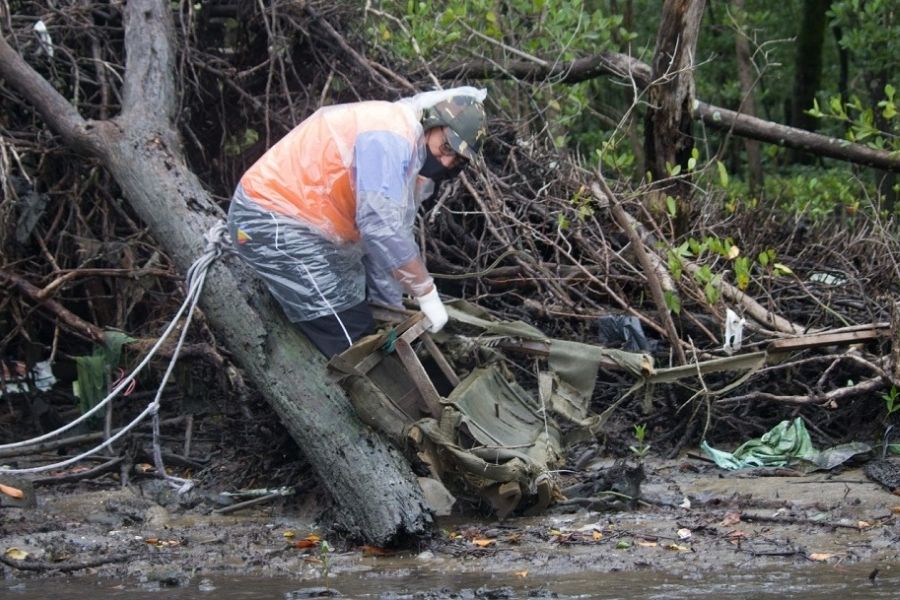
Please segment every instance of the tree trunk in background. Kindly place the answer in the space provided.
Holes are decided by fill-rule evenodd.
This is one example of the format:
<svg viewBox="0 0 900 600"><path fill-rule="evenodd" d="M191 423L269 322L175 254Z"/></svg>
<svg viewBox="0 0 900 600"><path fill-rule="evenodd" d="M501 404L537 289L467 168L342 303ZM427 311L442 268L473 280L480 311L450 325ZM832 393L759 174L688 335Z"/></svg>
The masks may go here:
<svg viewBox="0 0 900 600"><path fill-rule="evenodd" d="M897 182L896 173L888 171L876 172L879 192L882 200L882 209L887 210L889 214L893 213L897 200L897 194L894 188ZM885 88L890 79L887 73L867 73L865 78L872 107L878 107L878 103L886 99ZM886 134L891 131L891 125L879 107L873 110L875 127Z"/></svg>
<svg viewBox="0 0 900 600"><path fill-rule="evenodd" d="M675 196L679 200L678 221L683 220L688 215L686 201L690 194L690 186L684 178L663 182L669 176L669 168L680 164L683 175L687 173L686 165L694 146L692 134L692 104L694 100L694 80L695 50L706 0L665 0L660 27L658 31L651 71L651 84L647 91L648 110L645 119L645 136L646 170L650 171L654 182L661 182L656 189L662 194ZM676 222L676 234L682 230Z"/></svg>
<svg viewBox="0 0 900 600"><path fill-rule="evenodd" d="M805 112L813 107L813 103L821 83L823 60L823 47L827 22L826 13L830 5L830 0L804 0L799 32L797 39L794 69L793 94L790 111L790 126L811 131L816 131L818 119L809 115ZM807 162L810 157L801 152L794 152L791 159L795 162Z"/></svg>
<svg viewBox="0 0 900 600"><path fill-rule="evenodd" d="M622 21L621 27L628 32L634 31L634 11L633 0L625 0L624 6L620 7L618 0L610 0L609 5L609 15L622 15ZM612 31L612 38L621 52L628 52L630 42L623 40L618 29Z"/></svg>
<svg viewBox="0 0 900 600"><path fill-rule="evenodd" d="M746 0L734 0L733 2L739 26L735 36L736 40L736 57L738 73L742 97L740 108L737 112L753 117L757 115L754 87L756 80L755 71L751 57L749 42L747 35L747 16L744 8ZM752 193L756 193L763 188L764 179L761 161L760 144L755 140L748 138L744 138L744 144L747 160L750 189Z"/></svg>
<svg viewBox="0 0 900 600"><path fill-rule="evenodd" d="M326 376L324 357L290 324L257 278L234 255L225 255L211 266L200 304L209 323L254 384L272 406L317 473L319 481L337 505L337 525L357 539L386 546L429 531L433 521L408 462L372 430L359 421L343 391ZM28 101L65 142L86 155L99 158L119 184L127 200L183 273L205 249L204 234L225 216L186 164L180 139L173 124L176 104L174 35L169 3L159 0L130 0L124 9L126 61L122 91L122 114L109 121L87 121L0 37L0 75Z"/></svg>
<svg viewBox="0 0 900 600"><path fill-rule="evenodd" d="M841 41L843 37L843 29L839 26L834 26L832 30L838 54L839 68L838 89L842 102L845 103L849 100L849 51L841 45Z"/></svg>

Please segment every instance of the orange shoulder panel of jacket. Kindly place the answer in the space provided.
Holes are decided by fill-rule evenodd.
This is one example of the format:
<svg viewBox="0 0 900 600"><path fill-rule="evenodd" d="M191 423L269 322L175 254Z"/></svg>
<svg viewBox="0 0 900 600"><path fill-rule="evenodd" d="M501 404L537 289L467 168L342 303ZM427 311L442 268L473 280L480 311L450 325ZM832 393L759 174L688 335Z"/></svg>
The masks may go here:
<svg viewBox="0 0 900 600"><path fill-rule="evenodd" d="M414 145L416 132L414 116L410 108L391 102L369 101L321 108L296 127L264 154L242 177L241 183L246 193L265 209L308 222L330 237L345 241L355 241L360 237L355 221L356 202L349 171L353 157L353 145L361 132L382 130L393 132L409 140Z"/></svg>

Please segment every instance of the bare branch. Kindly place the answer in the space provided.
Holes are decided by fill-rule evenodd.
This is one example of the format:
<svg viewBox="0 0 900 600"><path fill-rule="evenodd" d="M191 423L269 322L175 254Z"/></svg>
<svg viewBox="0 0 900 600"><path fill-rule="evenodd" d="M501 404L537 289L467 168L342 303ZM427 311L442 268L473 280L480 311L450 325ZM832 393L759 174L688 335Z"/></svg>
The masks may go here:
<svg viewBox="0 0 900 600"><path fill-rule="evenodd" d="M37 110L48 125L69 143L92 154L97 152L97 145L93 142L90 132L91 126L65 98L45 79L38 73L9 45L4 37L0 36L0 77L8 81L12 88L16 89Z"/></svg>

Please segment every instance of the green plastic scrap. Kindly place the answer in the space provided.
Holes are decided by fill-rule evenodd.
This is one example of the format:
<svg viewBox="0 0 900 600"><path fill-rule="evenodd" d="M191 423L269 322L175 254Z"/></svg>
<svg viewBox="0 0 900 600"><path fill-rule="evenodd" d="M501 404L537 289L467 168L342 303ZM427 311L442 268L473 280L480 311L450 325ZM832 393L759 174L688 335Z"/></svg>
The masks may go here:
<svg viewBox="0 0 900 600"><path fill-rule="evenodd" d="M839 465L856 455L871 451L871 447L865 443L855 442L843 444L821 451L816 450L802 420L798 417L791 421L783 421L761 437L747 441L731 453L714 449L704 440L701 444L702 451L721 468L731 470L759 467L780 467L791 466L805 472L809 472L822 469L827 470Z"/></svg>
<svg viewBox="0 0 900 600"><path fill-rule="evenodd" d="M392 353L395 349L396 343L398 336L396 329L391 328L389 332L386 334L386 338L381 348L388 354Z"/></svg>

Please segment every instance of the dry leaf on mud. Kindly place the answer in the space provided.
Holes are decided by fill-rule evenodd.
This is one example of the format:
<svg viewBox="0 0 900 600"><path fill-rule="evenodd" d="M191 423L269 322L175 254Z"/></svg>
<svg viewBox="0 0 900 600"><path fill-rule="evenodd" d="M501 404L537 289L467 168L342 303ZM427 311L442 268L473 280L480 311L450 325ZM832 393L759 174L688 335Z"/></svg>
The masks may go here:
<svg viewBox="0 0 900 600"><path fill-rule="evenodd" d="M369 545L363 545L361 548L362 554L365 556L388 556L392 554L391 552L383 548L375 546Z"/></svg>
<svg viewBox="0 0 900 600"><path fill-rule="evenodd" d="M490 539L475 539L471 541L475 545L479 547L486 547L494 544L496 540Z"/></svg>
<svg viewBox="0 0 900 600"><path fill-rule="evenodd" d="M527 570L523 570L521 571L517 571L514 573L516 576L524 578L527 577L528 573L528 571Z"/></svg>
<svg viewBox="0 0 900 600"><path fill-rule="evenodd" d="M665 549L681 552L688 552L692 549L688 546L673 543L669 543L664 546Z"/></svg>
<svg viewBox="0 0 900 600"><path fill-rule="evenodd" d="M160 547L171 547L180 545L180 542L177 540L163 540L154 537L144 538L145 543L155 546Z"/></svg>
<svg viewBox="0 0 900 600"><path fill-rule="evenodd" d="M21 499L24 497L24 493L21 489L11 486L3 484L0 484L0 492L15 499Z"/></svg>
<svg viewBox="0 0 900 600"><path fill-rule="evenodd" d="M637 545L643 547L657 547L659 543L652 541L646 541L642 540L637 542Z"/></svg>
<svg viewBox="0 0 900 600"><path fill-rule="evenodd" d="M16 547L10 547L5 551L5 555L10 558L16 560L23 560L30 556L28 552L23 550Z"/></svg>
<svg viewBox="0 0 900 600"><path fill-rule="evenodd" d="M310 534L305 538L300 540L293 543L293 547L300 549L306 549L314 547L320 542L320 537L315 534Z"/></svg>
<svg viewBox="0 0 900 600"><path fill-rule="evenodd" d="M282 533L283 537L288 538L292 538L296 535L294 531L288 530Z"/></svg>
<svg viewBox="0 0 900 600"><path fill-rule="evenodd" d="M871 525L868 521L859 520L857 523L857 527L860 529L865 529L871 527Z"/></svg>
<svg viewBox="0 0 900 600"><path fill-rule="evenodd" d="M900 506L895 506L891 508L891 512L894 514L900 514Z"/></svg>
<svg viewBox="0 0 900 600"><path fill-rule="evenodd" d="M592 538L594 541L598 541L602 539L603 539L603 534L600 532L596 530L592 532Z"/></svg>
<svg viewBox="0 0 900 600"><path fill-rule="evenodd" d="M826 561L836 555L832 553L812 553L808 555L808 559L815 561Z"/></svg>
<svg viewBox="0 0 900 600"><path fill-rule="evenodd" d="M729 511L724 515L723 520L718 524L723 527L728 527L736 524L741 521L741 513L736 511Z"/></svg>

